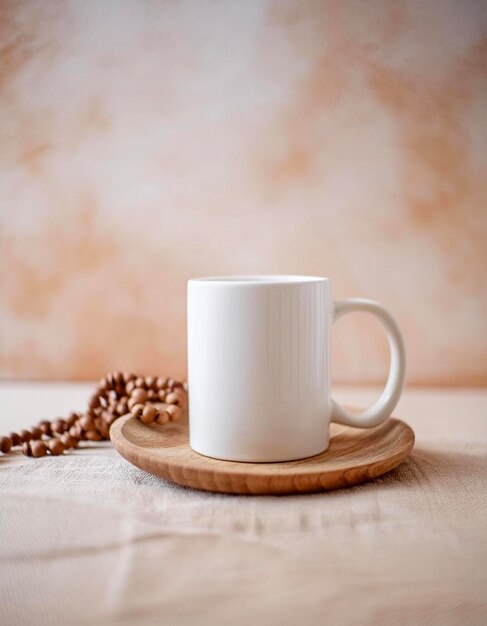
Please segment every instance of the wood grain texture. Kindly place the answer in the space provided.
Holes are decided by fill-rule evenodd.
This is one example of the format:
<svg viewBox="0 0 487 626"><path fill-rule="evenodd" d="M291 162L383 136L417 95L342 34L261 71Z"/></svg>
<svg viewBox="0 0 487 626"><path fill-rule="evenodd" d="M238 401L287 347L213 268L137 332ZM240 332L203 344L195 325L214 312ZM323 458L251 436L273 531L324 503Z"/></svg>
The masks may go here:
<svg viewBox="0 0 487 626"><path fill-rule="evenodd" d="M217 460L199 455L189 447L188 423L172 424L166 427L145 425L128 414L116 421L111 428L110 437L116 450L128 461L143 470L181 485L207 491L240 494L276 494L307 493L340 488L358 484L380 476L396 467L408 457L414 445L414 434L411 428L400 420L392 418L382 425L373 429L358 429L332 424L329 449L323 453L306 459L281 463L243 463Z"/></svg>

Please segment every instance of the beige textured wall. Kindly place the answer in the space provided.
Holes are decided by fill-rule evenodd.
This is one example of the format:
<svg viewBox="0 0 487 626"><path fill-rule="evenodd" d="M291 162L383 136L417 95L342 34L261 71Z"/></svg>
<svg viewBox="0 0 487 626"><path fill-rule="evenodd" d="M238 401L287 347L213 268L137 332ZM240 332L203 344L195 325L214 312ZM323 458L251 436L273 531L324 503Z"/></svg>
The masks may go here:
<svg viewBox="0 0 487 626"><path fill-rule="evenodd" d="M411 383L486 384L487 376L487 3L441 0L436 2L244 1L0 1L1 30L0 105L0 375L21 378L91 378L115 368L183 375L185 368L185 281L190 276L231 273L305 273L332 276L335 296L365 295L388 305L403 327L409 349L409 379ZM334 334L334 380L381 381L387 369L387 345L376 323L359 316L339 323Z"/></svg>

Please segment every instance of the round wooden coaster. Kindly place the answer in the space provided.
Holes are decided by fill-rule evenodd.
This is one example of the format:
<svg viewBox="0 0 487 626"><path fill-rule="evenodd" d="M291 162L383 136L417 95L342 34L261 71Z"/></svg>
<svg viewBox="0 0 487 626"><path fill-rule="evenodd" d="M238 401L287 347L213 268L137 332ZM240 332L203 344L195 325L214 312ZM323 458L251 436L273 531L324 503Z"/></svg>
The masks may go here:
<svg viewBox="0 0 487 626"><path fill-rule="evenodd" d="M280 463L243 463L218 460L203 456L193 451L189 445L187 423L148 426L128 414L115 421L110 430L110 437L116 450L132 464L150 473L184 486L215 492L242 494L282 494L315 492L345 487L361 483L378 477L398 466L410 453L414 444L414 433L410 427L398 419L391 418L382 425L372 429L359 429L332 424L329 449L318 455L305 459Z"/></svg>

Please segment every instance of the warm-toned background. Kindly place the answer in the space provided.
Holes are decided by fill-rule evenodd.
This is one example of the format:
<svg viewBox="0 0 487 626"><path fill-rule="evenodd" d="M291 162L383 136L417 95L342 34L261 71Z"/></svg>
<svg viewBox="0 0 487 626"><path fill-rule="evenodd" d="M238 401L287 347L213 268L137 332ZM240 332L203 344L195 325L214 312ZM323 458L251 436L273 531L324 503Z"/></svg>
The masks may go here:
<svg viewBox="0 0 487 626"><path fill-rule="evenodd" d="M93 378L114 367L182 375L185 370L185 281L190 276L229 273L307 273L332 276L335 296L370 296L389 306L403 327L409 350L409 382L421 384L487 384L487 3L468 1L407 2L273 1L11 1L0 0L1 57L0 80L0 376L15 378ZM375 322L359 317L341 322L334 331L334 380L379 381L386 375L387 345Z"/></svg>

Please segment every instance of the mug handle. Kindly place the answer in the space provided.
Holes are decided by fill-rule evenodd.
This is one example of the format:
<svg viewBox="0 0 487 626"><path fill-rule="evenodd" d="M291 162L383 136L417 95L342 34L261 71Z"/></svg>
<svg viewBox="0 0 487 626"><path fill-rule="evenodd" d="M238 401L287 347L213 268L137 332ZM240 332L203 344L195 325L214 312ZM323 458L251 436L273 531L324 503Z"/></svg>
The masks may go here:
<svg viewBox="0 0 487 626"><path fill-rule="evenodd" d="M404 341L400 330L394 318L386 309L374 301L358 298L353 298L334 302L334 310L333 323L349 312L362 311L371 313L378 317L385 327L389 344L391 359L388 379L382 395L372 407L357 415L350 413L332 399L332 414L331 421L350 426L364 428L369 428L377 426L385 421L391 414L398 402L404 385L406 370L406 354Z"/></svg>

